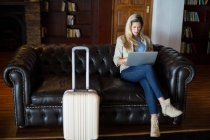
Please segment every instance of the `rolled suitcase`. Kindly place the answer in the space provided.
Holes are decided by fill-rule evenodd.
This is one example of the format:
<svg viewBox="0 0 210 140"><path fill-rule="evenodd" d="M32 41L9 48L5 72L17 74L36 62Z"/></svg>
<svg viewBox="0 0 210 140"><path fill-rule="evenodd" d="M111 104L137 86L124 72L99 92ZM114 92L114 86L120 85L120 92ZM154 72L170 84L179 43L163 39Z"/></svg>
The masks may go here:
<svg viewBox="0 0 210 140"><path fill-rule="evenodd" d="M89 50L87 47L83 46L72 47L72 88L71 90L67 90L64 92L63 99L63 127L64 139L69 140L91 140L96 139L98 138L99 124L99 97L96 91L92 89L89 89ZM86 89L76 89L75 86L75 51L78 50L85 50L86 52Z"/></svg>

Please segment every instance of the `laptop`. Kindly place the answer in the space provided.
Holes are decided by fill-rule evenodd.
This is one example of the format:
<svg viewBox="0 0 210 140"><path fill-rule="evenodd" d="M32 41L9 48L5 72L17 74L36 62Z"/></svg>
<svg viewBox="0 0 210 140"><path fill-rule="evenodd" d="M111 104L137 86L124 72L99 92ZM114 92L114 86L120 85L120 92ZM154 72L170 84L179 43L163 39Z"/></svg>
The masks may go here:
<svg viewBox="0 0 210 140"><path fill-rule="evenodd" d="M127 61L126 65L129 66L135 66L145 64L154 64L156 60L158 52L152 51L154 52L129 52L128 55Z"/></svg>

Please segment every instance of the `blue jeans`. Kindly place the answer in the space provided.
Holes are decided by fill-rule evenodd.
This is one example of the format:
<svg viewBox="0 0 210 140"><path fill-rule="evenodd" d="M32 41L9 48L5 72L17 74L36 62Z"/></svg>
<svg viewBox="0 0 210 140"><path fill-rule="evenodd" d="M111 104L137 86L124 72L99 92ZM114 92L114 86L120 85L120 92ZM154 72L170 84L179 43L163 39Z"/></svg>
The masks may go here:
<svg viewBox="0 0 210 140"><path fill-rule="evenodd" d="M154 72L153 67L152 65L140 65L138 66L133 66L126 69L121 72L121 78L128 81L135 82L139 82L141 85L144 91L145 98L148 105L150 114L156 114L158 113L157 102L157 98L163 97L162 91L161 90L157 82L156 77Z"/></svg>

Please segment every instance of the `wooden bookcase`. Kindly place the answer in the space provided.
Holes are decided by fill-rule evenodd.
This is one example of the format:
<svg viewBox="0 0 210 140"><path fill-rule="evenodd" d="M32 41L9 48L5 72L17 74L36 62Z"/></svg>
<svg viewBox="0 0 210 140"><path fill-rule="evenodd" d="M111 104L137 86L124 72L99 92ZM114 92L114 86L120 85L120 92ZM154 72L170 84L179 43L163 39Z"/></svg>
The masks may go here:
<svg viewBox="0 0 210 140"><path fill-rule="evenodd" d="M93 13L98 13L97 0L42 0L40 1L41 7L41 31L42 43L70 43L85 44L83 43L89 44L93 43L96 36L97 36L98 22L96 22L96 21L98 17Z"/></svg>
<svg viewBox="0 0 210 140"><path fill-rule="evenodd" d="M185 0L184 13L183 18L182 39L182 43L180 52L181 52L189 58L196 64L210 64L210 2L207 0Z"/></svg>

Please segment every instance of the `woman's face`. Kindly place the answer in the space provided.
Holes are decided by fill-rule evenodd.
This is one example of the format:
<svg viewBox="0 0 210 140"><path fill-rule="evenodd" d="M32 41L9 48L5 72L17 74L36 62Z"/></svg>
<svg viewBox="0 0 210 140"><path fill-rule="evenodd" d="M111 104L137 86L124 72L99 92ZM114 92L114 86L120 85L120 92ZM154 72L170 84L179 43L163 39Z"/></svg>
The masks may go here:
<svg viewBox="0 0 210 140"><path fill-rule="evenodd" d="M141 23L139 22L132 22L131 27L132 34L136 37L138 36L141 30Z"/></svg>

